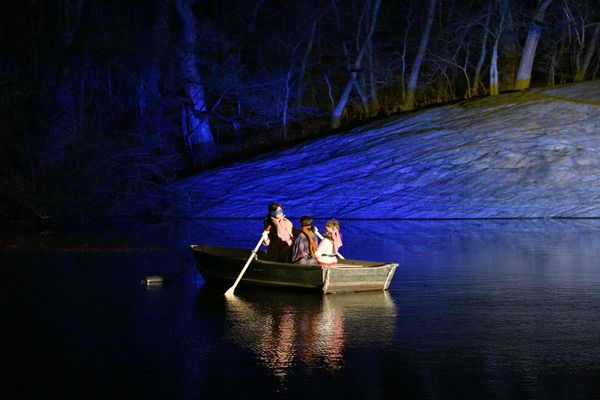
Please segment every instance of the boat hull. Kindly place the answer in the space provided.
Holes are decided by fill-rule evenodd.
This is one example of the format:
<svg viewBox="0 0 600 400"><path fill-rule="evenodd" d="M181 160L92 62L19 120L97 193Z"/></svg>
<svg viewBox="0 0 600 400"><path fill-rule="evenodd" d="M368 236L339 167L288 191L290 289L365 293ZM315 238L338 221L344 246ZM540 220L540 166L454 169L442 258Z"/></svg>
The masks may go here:
<svg viewBox="0 0 600 400"><path fill-rule="evenodd" d="M305 265L273 262L264 260L265 252L259 252L256 257L250 264L239 284L245 286L269 287L283 289L317 291L324 293L368 291L375 290L387 290L392 279L398 264L394 263L380 263L356 260L343 260L344 264L333 266ZM251 254L250 250L193 245L192 248L196 265L203 278L208 284L226 287L231 286L241 271L245 263Z"/></svg>

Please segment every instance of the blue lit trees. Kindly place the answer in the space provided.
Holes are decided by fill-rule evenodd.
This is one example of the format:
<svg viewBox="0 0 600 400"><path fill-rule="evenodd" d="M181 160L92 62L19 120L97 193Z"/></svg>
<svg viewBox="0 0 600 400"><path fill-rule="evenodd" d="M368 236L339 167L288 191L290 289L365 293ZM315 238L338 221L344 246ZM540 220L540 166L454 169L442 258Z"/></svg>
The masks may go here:
<svg viewBox="0 0 600 400"><path fill-rule="evenodd" d="M583 81L586 75L591 64L591 61L593 56L597 50L598 43L598 39L600 34L600 22L596 22L594 29L592 33L591 38L584 53L582 61L578 68L574 78L575 82Z"/></svg>
<svg viewBox="0 0 600 400"><path fill-rule="evenodd" d="M574 39L574 45L573 58L575 65L575 74L573 80L575 82L579 82L584 80L591 64L592 59L598 48L598 41L600 33L600 11L589 8L589 3L582 0L574 0L575 5L565 1L562 8L566 21L565 31L569 33Z"/></svg>
<svg viewBox="0 0 600 400"><path fill-rule="evenodd" d="M183 22L183 41L181 61L181 65L185 88L188 97L189 103L184 105L182 109L182 127L183 135L188 146L192 148L197 145L211 145L214 141L209 123L207 101L201 75L198 66L199 62L197 54L198 40L197 42L198 28L197 20L192 10L191 6L194 0L176 0L177 10Z"/></svg>
<svg viewBox="0 0 600 400"><path fill-rule="evenodd" d="M353 63L351 65L348 80L339 99L335 104L331 118L331 128L334 129L340 127L341 117L351 92L355 86L360 94L361 90L356 81L358 73L362 68L363 60L370 46L372 46L371 42L376 26L381 0L375 0L374 6L370 13L371 17L368 27L368 32ZM366 2L366 6L367 8L370 2ZM360 97L365 98L364 94ZM366 12L368 9L364 8Z"/></svg>
<svg viewBox="0 0 600 400"><path fill-rule="evenodd" d="M499 95L500 82L498 68L498 63L500 42L505 31L507 30L509 9L508 0L490 0L494 6L492 10L495 17L493 25L489 27L493 41L489 70L489 92L490 96L495 96Z"/></svg>
<svg viewBox="0 0 600 400"><path fill-rule="evenodd" d="M485 16L482 26L482 35L481 44L478 61L476 65L474 74L472 92L471 90L470 96L475 96L479 95L480 91L481 75L484 64L487 60L488 46L488 39L490 35L491 20L492 14L492 6L495 0L487 0Z"/></svg>
<svg viewBox="0 0 600 400"><path fill-rule="evenodd" d="M51 2L7 2L0 17L0 157L1 189L11 197L10 204L36 211L55 194L63 209L72 210L108 203L224 157L230 159L290 140L322 134L333 128L360 123L363 119L475 96L494 95L515 88L594 79L600 69L600 3L591 0L531 1L504 0L400 1L362 0L297 0L290 2L195 0L133 0L125 2L91 2L83 0L62 0Z"/></svg>
<svg viewBox="0 0 600 400"><path fill-rule="evenodd" d="M429 0L429 3L427 15L416 54L413 62L408 80L407 88L405 97L403 101L402 109L407 110L412 110L415 106L415 97L417 89L418 79L429 41L429 38L435 16L435 9L437 4L437 0Z"/></svg>

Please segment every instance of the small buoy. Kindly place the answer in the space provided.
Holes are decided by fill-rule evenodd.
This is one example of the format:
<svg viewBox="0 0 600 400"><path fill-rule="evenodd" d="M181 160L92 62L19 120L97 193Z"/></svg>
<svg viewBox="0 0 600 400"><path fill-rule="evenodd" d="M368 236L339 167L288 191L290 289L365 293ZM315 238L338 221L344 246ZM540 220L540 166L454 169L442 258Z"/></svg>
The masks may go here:
<svg viewBox="0 0 600 400"><path fill-rule="evenodd" d="M157 275L153 276L148 276L144 278L141 282L141 284L146 286L151 285L160 285L165 284L168 280L166 276L162 275Z"/></svg>

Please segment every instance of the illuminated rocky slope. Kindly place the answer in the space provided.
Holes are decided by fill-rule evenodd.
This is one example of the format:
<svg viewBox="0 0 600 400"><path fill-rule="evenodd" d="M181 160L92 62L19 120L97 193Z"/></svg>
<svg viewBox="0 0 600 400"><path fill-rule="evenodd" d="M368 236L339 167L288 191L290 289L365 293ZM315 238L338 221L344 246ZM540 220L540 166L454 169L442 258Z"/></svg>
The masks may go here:
<svg viewBox="0 0 600 400"><path fill-rule="evenodd" d="M241 217L263 217L270 202L281 202L287 215L293 217L308 214L315 217L362 218L491 218L526 217L600 217L600 80L575 85L510 94L431 109L381 120L344 133L332 135L284 150L267 154L248 161L209 171L164 187L156 195L159 200L151 211L171 215L220 218Z"/></svg>

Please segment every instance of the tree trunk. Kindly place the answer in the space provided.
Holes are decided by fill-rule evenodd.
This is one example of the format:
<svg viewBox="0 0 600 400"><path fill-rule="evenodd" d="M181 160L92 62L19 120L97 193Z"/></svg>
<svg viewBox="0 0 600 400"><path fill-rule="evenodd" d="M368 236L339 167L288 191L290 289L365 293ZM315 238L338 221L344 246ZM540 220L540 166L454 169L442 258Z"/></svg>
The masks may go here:
<svg viewBox="0 0 600 400"><path fill-rule="evenodd" d="M83 73L82 74L80 78L80 87L78 103L79 110L78 127L78 131L82 131L84 126L84 122L85 100L85 77Z"/></svg>
<svg viewBox="0 0 600 400"><path fill-rule="evenodd" d="M369 59L368 57L369 65L369 76L370 100L370 104L369 108L371 117L379 113L380 106L378 96L376 83L376 79L375 62L373 52L373 47L371 43L369 46Z"/></svg>
<svg viewBox="0 0 600 400"><path fill-rule="evenodd" d="M492 51L490 66L490 96L497 96L499 93L498 65L498 56L499 38L496 38Z"/></svg>
<svg viewBox="0 0 600 400"><path fill-rule="evenodd" d="M552 86L556 85L556 76L557 70L560 70L560 62L567 47L566 45L567 39L568 29L564 29L560 39L558 49L552 54L552 58L550 61L550 66L548 69L548 85ZM561 82L562 80L562 72L561 74Z"/></svg>
<svg viewBox="0 0 600 400"><path fill-rule="evenodd" d="M596 80L598 73L598 72L600 69L600 53L596 58L596 65L592 74L591 78L592 80Z"/></svg>
<svg viewBox="0 0 600 400"><path fill-rule="evenodd" d="M409 8L406 18L405 22L405 26L403 42L403 46L401 58L401 72L400 76L401 82L400 81L401 94L400 98L402 103L406 97L406 70L407 64L406 59L408 44L408 37L410 28L412 24L411 19L412 8ZM398 102L396 102L393 109L393 113L398 111Z"/></svg>
<svg viewBox="0 0 600 400"><path fill-rule="evenodd" d="M313 46L315 38L317 25L317 21L315 20L312 25L308 43L301 62L299 76L298 81L298 85L296 97L296 101L299 106L302 101L303 94L304 88L304 77L309 56Z"/></svg>
<svg viewBox="0 0 600 400"><path fill-rule="evenodd" d="M519 90L527 89L530 85L533 63L543 24L545 11L552 1L553 0L544 0L537 9L531 22L528 34L522 53L516 80L514 85L514 89Z"/></svg>
<svg viewBox="0 0 600 400"><path fill-rule="evenodd" d="M210 144L214 142L213 136L209 124L204 88L198 66L198 61L196 53L197 41L197 21L191 8L192 0L177 0L176 5L179 14L183 21L184 28L183 37L183 57L181 65L182 71L185 81L185 87L189 102L185 116L187 120L183 134L189 147L200 144Z"/></svg>
<svg viewBox="0 0 600 400"><path fill-rule="evenodd" d="M367 116L369 115L369 110L368 99L366 94L361 84L356 80L354 80L354 85L353 85L357 92L361 100L361 104L363 109L364 114Z"/></svg>
<svg viewBox="0 0 600 400"><path fill-rule="evenodd" d="M114 101L113 100L113 87L112 76L111 67L109 63L107 61L106 68L106 83L108 102L109 111L112 115Z"/></svg>
<svg viewBox="0 0 600 400"><path fill-rule="evenodd" d="M404 99L402 109L405 110L410 110L414 109L415 101L415 97L420 70L425 54L429 40L430 33L432 28L435 14L435 9L437 4L437 0L430 0L427 18L414 62L412 66L410 76L408 81L406 95Z"/></svg>
<svg viewBox="0 0 600 400"><path fill-rule="evenodd" d="M354 82L356 76L356 72L352 72L348 82L345 87L343 93L333 111L330 126L332 129L336 129L340 127L341 121L341 117L351 92Z"/></svg>
<svg viewBox="0 0 600 400"><path fill-rule="evenodd" d="M554 86L555 84L556 67L557 63L558 55L557 57L558 51L559 50L555 50L552 55L550 62L550 65L548 74L547 85L550 86Z"/></svg>
<svg viewBox="0 0 600 400"><path fill-rule="evenodd" d="M375 29L379 8L382 0L376 0L374 6L372 17L370 24L370 28L364 43L358 54L348 81L345 87L341 97L334 109L332 113L330 127L333 129L339 128L341 121L341 117L357 76L357 71L361 68L362 60L366 52L367 47L370 43Z"/></svg>
<svg viewBox="0 0 600 400"><path fill-rule="evenodd" d="M284 104L282 116L283 136L284 140L288 138L288 114L289 102L291 90L290 85L290 81L292 77L293 67L293 63L289 67L288 72L286 76L284 94Z"/></svg>
<svg viewBox="0 0 600 400"><path fill-rule="evenodd" d="M598 39L600 32L600 23L597 23L594 30L591 40L586 50L583 63L577 72L574 78L574 82L579 82L584 80L588 69L590 65L591 60L596 49Z"/></svg>
<svg viewBox="0 0 600 400"><path fill-rule="evenodd" d="M485 60L487 56L487 43L489 34L491 15L492 0L488 0L487 12L484 24L483 31L483 35L479 59L475 69L475 73L473 81L473 86L471 96L479 96L479 85L481 78L481 71L483 67Z"/></svg>
<svg viewBox="0 0 600 400"><path fill-rule="evenodd" d="M79 76L73 71L72 52L76 33L81 21L83 11L84 1L78 0L73 2L65 1L59 2L61 35L63 53L61 55L62 60L65 64L61 65L56 78L47 82L51 93L50 99L49 122L47 129L47 135L39 146L43 156L40 160L42 164L53 164L64 160L67 142L77 128L81 129L83 121L83 95L82 89L84 85L83 71ZM54 71L49 71L50 75L54 75ZM49 64L47 68L52 68Z"/></svg>

